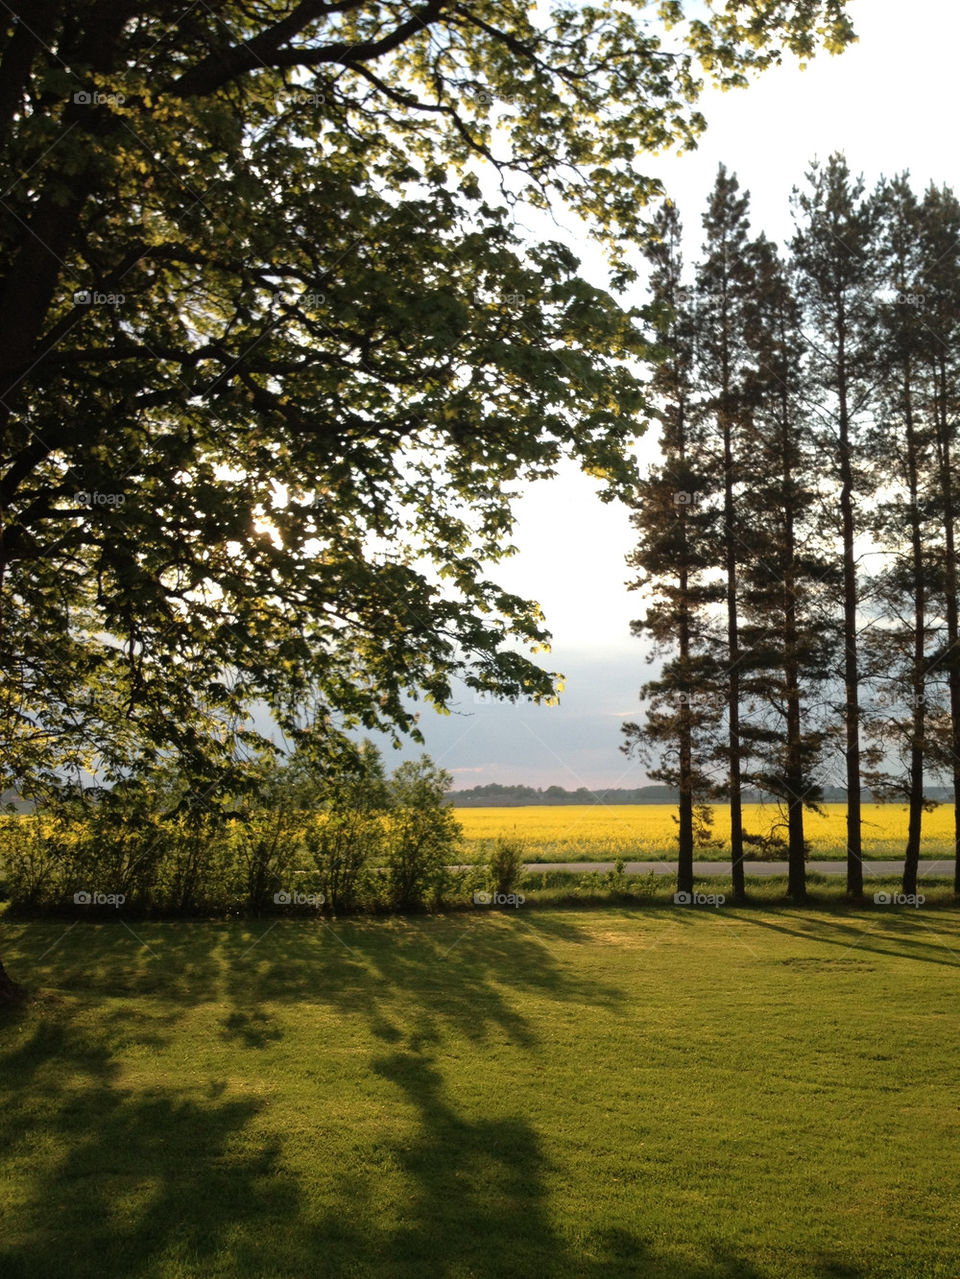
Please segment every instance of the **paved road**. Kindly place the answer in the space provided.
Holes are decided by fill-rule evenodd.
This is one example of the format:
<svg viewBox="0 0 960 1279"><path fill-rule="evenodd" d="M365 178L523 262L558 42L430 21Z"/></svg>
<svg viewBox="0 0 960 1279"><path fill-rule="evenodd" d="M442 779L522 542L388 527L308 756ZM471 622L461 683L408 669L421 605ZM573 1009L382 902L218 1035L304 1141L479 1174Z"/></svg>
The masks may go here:
<svg viewBox="0 0 960 1279"><path fill-rule="evenodd" d="M573 873L602 872L614 870L614 862L579 862L529 863L525 865L526 871L532 874L539 872L565 871ZM627 874L646 874L652 871L659 874L676 874L676 862L625 862L624 869ZM746 862L746 875L751 876L788 875L788 863L784 861L758 862ZM902 861L864 861L864 876L899 876L902 871ZM922 877L952 875L954 862L950 859L920 861L918 874ZM698 877L719 876L730 877L730 862L695 861L693 874ZM846 873L846 863L839 861L810 861L806 863L807 873L842 875Z"/></svg>

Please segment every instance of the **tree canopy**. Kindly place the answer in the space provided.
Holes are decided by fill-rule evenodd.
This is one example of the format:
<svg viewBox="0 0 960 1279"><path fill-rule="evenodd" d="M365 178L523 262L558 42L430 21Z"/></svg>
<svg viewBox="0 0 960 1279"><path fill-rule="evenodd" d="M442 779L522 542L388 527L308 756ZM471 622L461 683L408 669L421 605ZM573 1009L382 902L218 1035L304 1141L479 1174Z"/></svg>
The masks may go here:
<svg viewBox="0 0 960 1279"><path fill-rule="evenodd" d="M647 414L636 362L647 353L636 313L613 296L632 276L627 246L642 233L645 205L659 188L643 171L644 152L693 144L704 123L695 106L704 77L729 87L782 57L840 50L853 36L841 0L731 2L692 21L681 4L360 3L353 0L212 0L176 15L154 0L13 0L0 23L0 433L1 746L5 781L26 790L98 761L110 772L163 749L214 767L231 758L253 700L264 700L289 732L311 723L324 744L352 725L415 732L410 693L447 708L455 675L509 697L550 697L554 680L521 652L548 639L537 604L505 593L482 570L509 550L512 488L572 456L615 497L636 479L626 447ZM585 219L611 255L612 293L587 284L563 244L522 242L513 226L517 202L547 209L559 201Z"/></svg>

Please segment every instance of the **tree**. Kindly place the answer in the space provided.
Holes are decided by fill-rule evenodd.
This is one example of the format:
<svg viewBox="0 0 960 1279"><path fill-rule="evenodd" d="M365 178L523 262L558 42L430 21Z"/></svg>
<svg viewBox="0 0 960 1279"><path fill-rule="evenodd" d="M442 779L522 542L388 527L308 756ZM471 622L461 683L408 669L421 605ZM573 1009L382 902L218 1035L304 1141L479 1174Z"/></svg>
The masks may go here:
<svg viewBox="0 0 960 1279"><path fill-rule="evenodd" d="M944 634L929 659L928 674L946 675L949 699L949 724L940 751L952 781L954 804L955 856L954 889L960 894L960 617L957 521L960 516L960 482L957 453L957 343L960 336L960 255L957 248L960 232L960 204L952 190L930 186L922 203L923 266L921 276L923 294L923 318L928 339L926 361L932 385L928 413L932 417L936 474L934 505L939 524L939 542L942 558L938 589L945 620Z"/></svg>
<svg viewBox="0 0 960 1279"><path fill-rule="evenodd" d="M744 333L752 365L745 377L745 397L749 407L741 470L746 488L742 518L738 523L741 566L742 635L746 656L741 684L748 711L745 720L746 753L753 759L745 780L780 804L786 840L775 829L767 835L744 836L767 847L785 846L789 867L789 893L797 902L806 896L804 808L815 807L823 792L814 775L826 733L811 721L811 701L830 676L833 653L830 624L824 619L823 595L837 587L831 546L825 546L815 518L816 449L804 407L803 350L799 308L786 268L773 244L762 236L750 246L753 269Z"/></svg>
<svg viewBox="0 0 960 1279"><path fill-rule="evenodd" d="M853 180L843 157L834 153L823 168L815 163L809 172L807 189L794 195L799 224L791 246L810 342L810 394L821 422L820 441L828 466L826 502L836 504L842 553L843 705L845 775L847 796L847 892L856 898L863 894L861 811L861 734L859 628L860 592L857 539L861 528L856 501L864 497L862 479L856 460L859 438L859 424L868 402L870 365L869 330L877 284L873 250L873 215L871 203L863 198L863 182Z"/></svg>
<svg viewBox="0 0 960 1279"><path fill-rule="evenodd" d="M725 578L726 662L723 681L727 719L727 741L723 751L727 773L727 792L730 808L732 885L735 899L745 898L744 839L742 812L742 780L743 766L740 718L742 661L738 590L738 564L741 557L740 524L743 518L740 450L748 411L745 395L745 306L752 287L752 265L748 249L748 194L739 195L739 182L721 165L703 222L706 238L697 271L696 334L699 400L698 412L711 419L717 452L711 470L720 477L722 510L722 570Z"/></svg>
<svg viewBox="0 0 960 1279"><path fill-rule="evenodd" d="M646 759L649 776L678 789L678 893L693 892L693 853L698 839L709 838L710 814L706 803L711 787L704 769L705 741L716 724L718 704L703 688L717 673L707 640L706 608L717 594L705 577L716 553L715 518L705 501L709 487L702 437L693 403L694 316L689 289L682 283L681 226L675 205L667 204L658 212L646 254L653 268L650 285L653 312L664 354L650 384L659 405L662 462L637 485L630 522L640 537L627 563L639 572L628 588L645 592L648 604L644 617L630 624L633 635L653 640L652 653L666 657L659 678L644 685L640 696L649 700L644 723L627 722L621 727L626 739L621 749Z"/></svg>
<svg viewBox="0 0 960 1279"><path fill-rule="evenodd" d="M876 193L885 292L879 302L876 373L879 407L874 438L867 445L883 471L890 496L876 506L872 533L886 552L886 567L875 583L876 607L884 619L872 635L882 705L869 727L880 744L882 769L869 777L873 793L906 799L909 817L901 891L916 895L923 812L932 805L924 797L928 726L935 701L935 682L929 667L928 650L933 634L936 587L936 527L930 518L936 486L933 464L933 424L921 409L928 396L930 343L922 280L924 249L921 209L905 175L880 185Z"/></svg>
<svg viewBox="0 0 960 1279"><path fill-rule="evenodd" d="M149 0L14 0L0 26L0 242L5 266L0 283L0 643L3 782L27 791L57 785L64 769L100 768L119 776L130 760L170 752L209 776L229 767L252 700L263 699L286 731L334 738L349 726L417 732L407 693L447 706L454 674L509 697L548 697L552 677L509 645L545 641L540 611L481 575L508 545L511 485L573 455L615 495L635 479L623 447L644 416L642 389L622 360L643 353L633 316L577 277L575 257L557 243L520 247L508 209L485 200L477 172L493 166L506 203L564 198L611 248L618 286L630 278L622 254L658 184L643 175L637 154L673 143L692 145L704 122L695 109L699 68L726 86L791 52L838 51L853 37L841 0L776 1L745 22L737 5L683 28L679 0L661 9L672 38L648 26L645 6L558 7L546 21L529 5L276 2L265 7L218 0L177 17Z"/></svg>

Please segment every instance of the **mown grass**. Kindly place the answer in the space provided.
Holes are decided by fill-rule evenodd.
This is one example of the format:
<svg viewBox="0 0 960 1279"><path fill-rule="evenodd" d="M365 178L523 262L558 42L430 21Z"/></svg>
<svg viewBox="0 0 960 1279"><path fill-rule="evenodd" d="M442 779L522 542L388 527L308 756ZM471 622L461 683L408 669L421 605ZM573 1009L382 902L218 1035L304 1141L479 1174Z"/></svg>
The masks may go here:
<svg viewBox="0 0 960 1279"><path fill-rule="evenodd" d="M478 856L498 837L522 839L527 861L534 862L674 859L676 855L676 807L669 805L559 805L504 808L459 808L455 813L463 828L466 858ZM896 804L863 806L863 832L864 856L877 859L902 859L907 833L907 808ZM805 832L812 860L843 860L846 856L846 810L842 804L827 804L822 815L809 811L805 816ZM922 858L953 857L953 811L951 805L941 805L923 817ZM729 808L719 805L714 808L714 833L721 847L697 849L697 860L729 860ZM778 820L776 806L755 804L744 806L744 828L753 833L767 833Z"/></svg>
<svg viewBox="0 0 960 1279"><path fill-rule="evenodd" d="M748 910L676 908L653 901L639 908L523 909L374 920L206 923L5 923L2 954L10 971L40 992L34 1002L1 1018L0 1271L6 1278L379 1277L384 1279L655 1276L659 1279L954 1278L957 1272L960 1118L953 1069L960 1045L956 1006L959 910L949 905L915 911L840 906L802 911L771 902Z"/></svg>

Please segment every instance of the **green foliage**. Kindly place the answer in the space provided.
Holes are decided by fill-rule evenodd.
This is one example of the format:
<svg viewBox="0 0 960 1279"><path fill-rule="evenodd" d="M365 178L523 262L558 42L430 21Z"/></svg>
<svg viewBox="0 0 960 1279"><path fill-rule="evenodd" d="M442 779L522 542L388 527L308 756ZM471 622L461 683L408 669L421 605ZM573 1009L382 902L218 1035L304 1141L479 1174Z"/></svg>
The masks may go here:
<svg viewBox="0 0 960 1279"><path fill-rule="evenodd" d="M208 807L190 788L167 771L162 785L130 780L93 798L67 797L37 813L0 817L0 863L4 867L6 894L18 910L73 909L75 893L121 895L127 908L163 914L295 910L301 896L312 910L319 904L336 913L379 908L416 909L440 903L447 888L462 892L467 884L450 878L447 867L459 857L460 828L444 796L451 778L426 757L400 766L388 781L377 749L368 741L351 754L341 775L322 777L301 754L286 760L269 753L249 762L241 774L243 789L220 809Z"/></svg>
<svg viewBox="0 0 960 1279"><path fill-rule="evenodd" d="M387 843L384 819L380 814L352 809L340 811L335 810L314 819L306 830L306 848L319 874L319 887L334 913L357 908L364 888L370 889L369 872L383 862Z"/></svg>
<svg viewBox="0 0 960 1279"><path fill-rule="evenodd" d="M434 765L426 755L417 761L401 764L393 775L390 785L392 803L387 836L387 874L389 898L394 907L405 909L420 907L438 899L442 894L447 875L446 866L453 860L462 829L445 797L452 780L450 774Z"/></svg>
<svg viewBox="0 0 960 1279"><path fill-rule="evenodd" d="M648 352L634 312L578 277L578 261L563 244L521 244L510 205L566 201L610 249L618 287L631 277L623 256L660 184L643 173L643 152L693 144L700 129L698 67L733 84L745 69L851 38L838 0L772 5L743 24L738 5L684 27L679 0L655 14L645 4L565 6L424 3L413 18L384 3L201 5L173 24L162 5L10 5L0 31L0 255L6 263L0 300L0 581L2 592L0 738L1 780L32 796L57 787L64 770L91 769L113 782L135 761L174 756L196 772L229 773L238 747L255 743L248 707L262 700L293 741L308 732L331 759L346 751L345 728L417 733L410 693L445 708L455 675L509 697L549 698L555 679L518 651L547 639L538 605L505 592L480 569L507 554L516 482L550 474L565 455L605 482L605 496L628 492L637 476L627 450L648 412L634 364ZM478 170L500 175L503 204L484 198Z"/></svg>
<svg viewBox="0 0 960 1279"><path fill-rule="evenodd" d="M487 860L487 867L494 893L509 895L522 885L524 874L525 846L523 840L500 837L496 840Z"/></svg>

